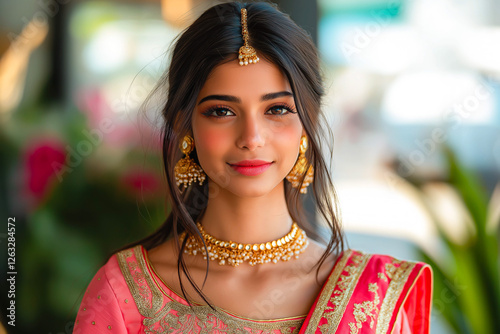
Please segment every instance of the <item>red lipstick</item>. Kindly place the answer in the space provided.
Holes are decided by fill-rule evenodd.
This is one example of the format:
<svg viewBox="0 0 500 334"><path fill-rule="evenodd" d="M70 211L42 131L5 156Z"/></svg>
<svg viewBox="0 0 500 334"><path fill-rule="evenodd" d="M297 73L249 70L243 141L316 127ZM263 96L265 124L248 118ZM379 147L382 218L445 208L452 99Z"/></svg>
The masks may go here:
<svg viewBox="0 0 500 334"><path fill-rule="evenodd" d="M265 161L261 160L245 160L233 163L228 163L232 168L242 175L251 176L259 175L265 171L271 166L272 162Z"/></svg>

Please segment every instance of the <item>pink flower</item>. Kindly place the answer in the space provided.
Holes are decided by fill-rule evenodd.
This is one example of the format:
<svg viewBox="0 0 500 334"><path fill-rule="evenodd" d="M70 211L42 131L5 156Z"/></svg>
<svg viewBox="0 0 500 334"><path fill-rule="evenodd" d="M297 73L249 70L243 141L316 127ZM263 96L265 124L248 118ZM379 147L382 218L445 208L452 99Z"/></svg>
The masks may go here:
<svg viewBox="0 0 500 334"><path fill-rule="evenodd" d="M34 144L26 150L26 169L28 185L28 189L35 197L39 201L44 197L47 192L50 185L54 180L56 174L62 169L65 162L66 156L63 144L55 140L45 140L45 141Z"/></svg>
<svg viewBox="0 0 500 334"><path fill-rule="evenodd" d="M122 184L132 193L146 199L154 199L161 195L161 181L159 175L156 173L151 171L137 170L132 170L125 173L122 178Z"/></svg>

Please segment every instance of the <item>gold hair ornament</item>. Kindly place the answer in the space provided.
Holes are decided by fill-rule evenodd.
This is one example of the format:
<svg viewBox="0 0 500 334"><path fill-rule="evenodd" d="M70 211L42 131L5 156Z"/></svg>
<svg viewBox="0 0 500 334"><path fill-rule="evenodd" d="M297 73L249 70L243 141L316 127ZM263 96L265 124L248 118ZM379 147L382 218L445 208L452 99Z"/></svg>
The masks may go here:
<svg viewBox="0 0 500 334"><path fill-rule="evenodd" d="M260 60L256 53L255 49L248 44L249 37L247 23L247 11L244 7L241 10L241 18L242 32L244 44L239 50L239 66L247 65L250 63L256 63Z"/></svg>
<svg viewBox="0 0 500 334"><path fill-rule="evenodd" d="M285 178L291 183L292 187L296 188L300 187L300 192L304 194L307 193L307 188L309 184L313 182L314 176L314 170L311 164L307 170L308 162L305 153L308 148L308 141L306 136L302 136L301 139L299 149L299 156L294 166L290 172ZM303 178L302 187L300 183Z"/></svg>
<svg viewBox="0 0 500 334"><path fill-rule="evenodd" d="M235 267L247 261L251 266L265 263L283 261L288 261L293 258L298 258L300 254L304 252L309 243L305 232L294 222L290 232L282 238L265 243L255 244L244 244L231 241L223 241L217 239L205 232L201 224L198 221L197 226L204 240L208 250L208 259L218 261L220 266L228 264ZM184 253L192 255L202 254L205 260L207 258L207 254L203 245L197 237L189 235L185 246ZM186 231L180 235L181 243L186 237Z"/></svg>
<svg viewBox="0 0 500 334"><path fill-rule="evenodd" d="M205 180L206 175L201 167L194 160L189 157L189 155L194 148L194 140L190 135L186 135L180 145L180 149L185 155L185 157L179 160L174 168L174 172L177 186L183 185L183 190L185 189L194 182L199 182L199 185L202 185Z"/></svg>

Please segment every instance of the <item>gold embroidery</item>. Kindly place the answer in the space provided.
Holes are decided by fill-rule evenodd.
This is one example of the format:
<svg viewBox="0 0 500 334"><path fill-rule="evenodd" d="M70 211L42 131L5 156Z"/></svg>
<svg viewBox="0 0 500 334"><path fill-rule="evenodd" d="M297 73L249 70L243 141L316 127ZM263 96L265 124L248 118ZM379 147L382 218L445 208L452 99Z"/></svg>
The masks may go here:
<svg viewBox="0 0 500 334"><path fill-rule="evenodd" d="M338 261L335 267L323 289L318 299L318 301L309 322L307 332L315 333L319 323L322 317L333 290L341 274L344 270L345 265L353 252L352 250L347 250Z"/></svg>
<svg viewBox="0 0 500 334"><path fill-rule="evenodd" d="M338 328L357 283L372 255L366 255L362 253L349 250L342 256L333 272L320 296L316 307L306 329L305 333L316 333L318 329L322 333L335 333ZM376 334L388 333L391 317L400 310L395 310L396 304L401 297L406 298L406 296L401 296L402 291L416 263L392 259L392 263L386 263L383 272L377 273L377 278L389 284L378 286L381 282L369 284L368 290L374 294L374 301L367 301L354 305L353 315L356 321L348 324L352 333L360 332L365 322L370 320L370 328L376 327ZM382 286L387 288L385 295ZM325 324L319 325L322 321L327 320ZM352 254L352 263L348 264ZM382 303L379 307L382 297Z"/></svg>
<svg viewBox="0 0 500 334"><path fill-rule="evenodd" d="M155 277L148 275L147 260L142 252L142 246L137 246L133 248L134 253L127 250L117 254L120 267L140 313L144 316L143 322L145 333L157 334L177 332L182 333L222 333L233 334L250 333L269 334L280 333L295 334L299 332L303 319L296 319L280 321L255 321L238 318L230 315L219 309L214 310L207 305L195 306L190 307L170 298L170 296L159 289ZM136 260L130 259L135 254Z"/></svg>
<svg viewBox="0 0 500 334"><path fill-rule="evenodd" d="M384 334L388 332L390 321L395 311L396 304L407 281L416 264L415 262L395 260L397 259L393 259L392 263L385 264L386 276L391 280L383 300L376 329L376 334Z"/></svg>
<svg viewBox="0 0 500 334"><path fill-rule="evenodd" d="M334 306L327 306L324 311L323 317L327 320L326 324L323 324L318 327L321 333L335 333L344 314L347 305L358 282L359 278L363 272L371 256L370 254L365 254L361 252L353 252L352 260L352 264L342 269L348 273L341 275L340 280L337 284L338 290L334 290L330 301Z"/></svg>
<svg viewBox="0 0 500 334"><path fill-rule="evenodd" d="M132 249L129 249L125 250L121 252L125 258L133 257L132 256L133 254Z"/></svg>
<svg viewBox="0 0 500 334"><path fill-rule="evenodd" d="M121 252L117 254L118 261L123 275L140 312L144 317L151 318L155 317L155 315L161 308L163 304L163 297L160 291L155 286L149 275L145 277L143 269L145 264L141 263L142 256L141 247L140 245L133 248L132 251L128 250ZM137 262L133 261L128 261L126 260L132 258L134 254Z"/></svg>
<svg viewBox="0 0 500 334"><path fill-rule="evenodd" d="M156 275L152 277L157 284L159 288L167 298L173 300L170 295L170 294L165 291L162 286L163 285L172 293L180 299L185 299L170 288L170 287L161 277L156 270L151 264L148 258L145 257L146 262L149 269ZM243 317L239 315L230 312L222 308L218 308L220 311L242 320L258 321L267 321L265 320L260 320ZM273 319L272 322L291 320L295 320L302 317L304 319L308 316L306 315L302 316L298 316L285 318ZM196 306L200 306L202 305L194 302L193 304Z"/></svg>
<svg viewBox="0 0 500 334"><path fill-rule="evenodd" d="M382 281L388 282L387 275L386 277L385 273L379 272L377 275L379 279L384 280Z"/></svg>
<svg viewBox="0 0 500 334"><path fill-rule="evenodd" d="M220 333L235 334L245 333L274 334L275 332L294 334L298 333L303 322L303 319L282 320L273 322L245 319L233 316L218 308L215 311L207 305L195 305L191 307L171 299L162 311L164 316L160 323L163 331L151 333L171 333L175 328L181 333L191 333L189 330L194 327L198 326L198 330L192 332L195 333L212 333L216 332ZM170 299L168 295L164 290L164 294ZM199 319L206 319L204 322ZM149 325L154 325L152 321ZM152 278L156 281L156 277Z"/></svg>
<svg viewBox="0 0 500 334"><path fill-rule="evenodd" d="M209 306L194 306L192 311L188 306L171 300L165 307L168 311L159 323L147 323L149 332L154 333L170 333L174 332L185 333L225 333L229 334L250 333L268 334L281 333L285 333L294 334L298 333L303 320L293 320L281 321L277 323L269 322L256 323L251 321L232 317L222 312L218 311L214 312ZM154 325L159 325L161 328L155 328Z"/></svg>
<svg viewBox="0 0 500 334"><path fill-rule="evenodd" d="M355 303L353 313L356 323L351 322L347 325L349 325L351 334L358 334L362 327L365 322L370 318L370 328L373 328L375 321L379 311L377 307L380 302L380 298L378 292L378 283L369 283L368 291L372 292L374 295L374 301L365 301L361 303Z"/></svg>

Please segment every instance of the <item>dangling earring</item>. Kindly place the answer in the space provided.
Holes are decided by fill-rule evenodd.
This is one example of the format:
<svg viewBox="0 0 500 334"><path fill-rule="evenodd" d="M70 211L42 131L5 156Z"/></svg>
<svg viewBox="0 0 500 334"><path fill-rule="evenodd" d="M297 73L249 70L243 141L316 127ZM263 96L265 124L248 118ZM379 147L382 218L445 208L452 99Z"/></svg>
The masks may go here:
<svg viewBox="0 0 500 334"><path fill-rule="evenodd" d="M185 189L194 182L199 182L199 185L202 185L205 180L206 175L201 167L194 160L189 157L189 155L194 148L194 139L188 135L186 135L180 145L180 149L186 156L178 161L174 168L174 172L177 186L183 185L183 190Z"/></svg>
<svg viewBox="0 0 500 334"><path fill-rule="evenodd" d="M294 166L290 172L285 178L291 183L292 187L297 188L300 186L300 182L302 178L304 179L300 188L300 192L304 194L307 193L307 188L309 184L313 181L314 175L314 170L312 165L310 165L306 174L306 170L308 162L305 153L308 147L308 141L306 136L302 136L301 139L299 149L299 156Z"/></svg>

